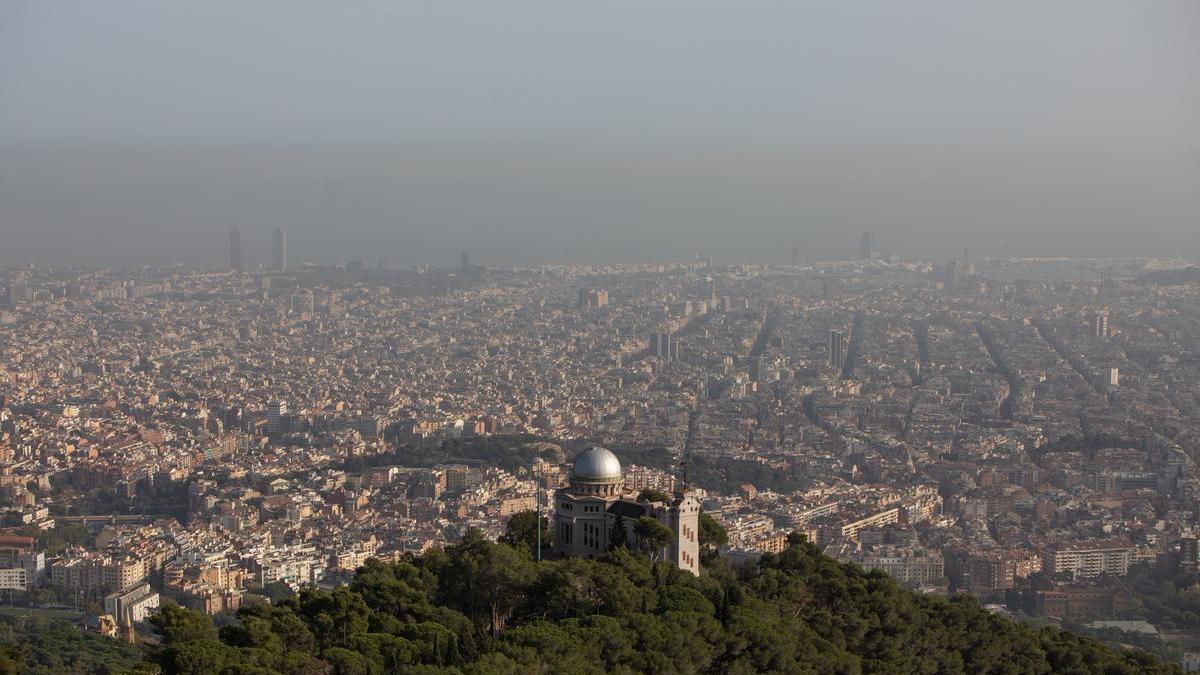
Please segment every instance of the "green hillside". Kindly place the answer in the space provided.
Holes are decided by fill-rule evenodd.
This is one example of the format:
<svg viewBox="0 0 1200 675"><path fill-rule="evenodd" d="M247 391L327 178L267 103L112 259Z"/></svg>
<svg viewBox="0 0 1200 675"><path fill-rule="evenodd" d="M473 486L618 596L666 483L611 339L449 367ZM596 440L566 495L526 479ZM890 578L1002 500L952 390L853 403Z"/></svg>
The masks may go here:
<svg viewBox="0 0 1200 675"><path fill-rule="evenodd" d="M207 617L170 606L155 619L164 637L162 646L148 650L146 669L176 673L598 673L602 672L821 673L1146 673L1179 671L1142 652L1115 652L1096 642L1054 629L1036 629L992 615L967 597L947 601L908 592L883 574L837 563L798 539L781 555L768 555L754 568L737 571L717 559L700 579L621 548L598 560L570 559L534 563L519 538L512 544L490 543L472 533L462 544L396 564L369 563L351 585L329 592L307 591L278 605L243 608L239 623L216 629Z"/></svg>

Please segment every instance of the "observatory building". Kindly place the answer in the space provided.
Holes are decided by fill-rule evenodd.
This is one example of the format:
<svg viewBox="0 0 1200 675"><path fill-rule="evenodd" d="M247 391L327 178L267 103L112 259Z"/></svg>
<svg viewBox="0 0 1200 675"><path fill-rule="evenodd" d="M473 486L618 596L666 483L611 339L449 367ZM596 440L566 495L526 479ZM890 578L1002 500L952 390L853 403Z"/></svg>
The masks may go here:
<svg viewBox="0 0 1200 675"><path fill-rule="evenodd" d="M645 516L654 518L672 531L675 540L665 549L665 559L694 574L699 574L699 523L700 501L686 490L677 492L666 502L638 501L636 494L626 490L620 462L610 450L598 446L584 450L576 456L568 485L556 491L554 501L554 551L562 555L588 557L601 555L617 542L611 541L617 522L621 520L626 539L625 545L635 549L639 544L634 529L637 519Z"/></svg>

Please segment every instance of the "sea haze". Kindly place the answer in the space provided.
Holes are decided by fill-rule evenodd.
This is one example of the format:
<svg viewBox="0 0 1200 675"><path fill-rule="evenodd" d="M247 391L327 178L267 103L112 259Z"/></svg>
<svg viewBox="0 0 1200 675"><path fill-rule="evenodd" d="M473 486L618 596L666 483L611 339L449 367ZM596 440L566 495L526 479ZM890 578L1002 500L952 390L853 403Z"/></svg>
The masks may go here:
<svg viewBox="0 0 1200 675"><path fill-rule="evenodd" d="M25 147L0 150L0 264L132 265L182 263L218 266L227 260L227 230L240 227L248 265L269 260L271 229L287 227L293 261L329 264L351 259L396 266L456 264L459 249L469 249L475 262L492 265L680 259L700 253L720 262L787 262L794 244L806 259L852 257L861 231L874 230L877 249L907 256L948 257L968 246L974 256L1200 256L1200 158L1181 153L1017 153L808 147L715 149L629 145L604 147L545 143L351 144L298 147Z"/></svg>

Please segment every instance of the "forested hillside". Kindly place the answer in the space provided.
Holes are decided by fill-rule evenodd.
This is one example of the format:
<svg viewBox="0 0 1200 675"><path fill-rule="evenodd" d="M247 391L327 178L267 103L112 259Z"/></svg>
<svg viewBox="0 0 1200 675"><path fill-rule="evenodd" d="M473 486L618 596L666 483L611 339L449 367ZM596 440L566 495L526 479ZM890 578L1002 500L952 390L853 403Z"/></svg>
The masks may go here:
<svg viewBox="0 0 1200 675"><path fill-rule="evenodd" d="M1096 642L1054 629L1036 629L992 615L967 597L947 601L908 592L883 574L839 564L798 538L780 555L767 555L757 566L737 571L713 556L699 579L621 548L598 560L568 559L534 563L520 535L496 544L471 534L462 544L396 564L368 563L350 586L331 592L307 591L276 606L244 607L237 623L217 629L207 617L175 607L165 608L154 620L164 638L161 646L149 649L143 669L179 673L581 673L617 672L806 673L1046 673L1119 673L1178 672L1143 652L1115 652Z"/></svg>

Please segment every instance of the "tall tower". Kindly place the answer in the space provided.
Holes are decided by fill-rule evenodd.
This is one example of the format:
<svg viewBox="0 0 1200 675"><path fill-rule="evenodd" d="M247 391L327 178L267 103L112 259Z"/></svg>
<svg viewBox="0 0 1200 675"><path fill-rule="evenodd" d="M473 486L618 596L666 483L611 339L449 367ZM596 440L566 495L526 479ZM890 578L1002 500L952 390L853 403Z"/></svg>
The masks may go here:
<svg viewBox="0 0 1200 675"><path fill-rule="evenodd" d="M859 245L859 258L863 260L870 260L873 256L873 233L870 231L866 231L861 235Z"/></svg>
<svg viewBox="0 0 1200 675"><path fill-rule="evenodd" d="M272 268L278 271L283 271L288 268L287 247L287 231L283 228L276 228L273 233L272 260Z"/></svg>
<svg viewBox="0 0 1200 675"><path fill-rule="evenodd" d="M239 227L235 226L230 231L230 268L240 272L243 268L242 247Z"/></svg>
<svg viewBox="0 0 1200 675"><path fill-rule="evenodd" d="M791 250L792 252L792 267L798 266L799 258L799 246L793 246Z"/></svg>
<svg viewBox="0 0 1200 675"><path fill-rule="evenodd" d="M828 349L829 355L829 361L831 365L837 368L842 368L845 363L846 341L844 332L839 330L831 330L829 336L829 345Z"/></svg>
<svg viewBox="0 0 1200 675"><path fill-rule="evenodd" d="M462 250L460 253L460 271L465 273L469 270L470 266L469 258L469 254L467 250Z"/></svg>

